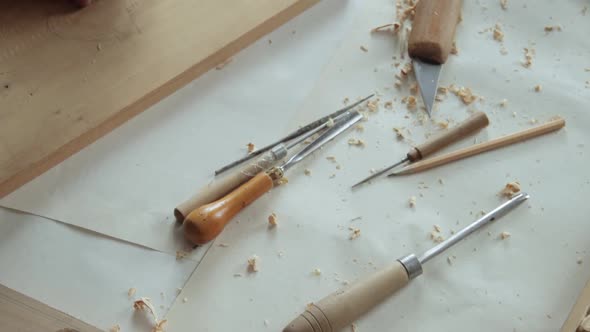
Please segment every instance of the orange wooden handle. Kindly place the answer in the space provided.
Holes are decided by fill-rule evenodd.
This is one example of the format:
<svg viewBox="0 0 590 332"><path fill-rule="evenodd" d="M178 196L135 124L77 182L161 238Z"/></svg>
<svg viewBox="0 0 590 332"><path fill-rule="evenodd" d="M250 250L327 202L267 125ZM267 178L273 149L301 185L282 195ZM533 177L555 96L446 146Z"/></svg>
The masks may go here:
<svg viewBox="0 0 590 332"><path fill-rule="evenodd" d="M408 42L408 52L410 57L437 64L441 64L446 61L451 49L456 27L459 20L461 9L461 0L420 0L416 6L415 16Z"/></svg>
<svg viewBox="0 0 590 332"><path fill-rule="evenodd" d="M214 202L201 206L190 213L186 218L184 222L184 232L187 239L196 244L204 244L215 238L232 218L244 208L268 191L273 187L273 180L266 172L262 172L230 193Z"/></svg>

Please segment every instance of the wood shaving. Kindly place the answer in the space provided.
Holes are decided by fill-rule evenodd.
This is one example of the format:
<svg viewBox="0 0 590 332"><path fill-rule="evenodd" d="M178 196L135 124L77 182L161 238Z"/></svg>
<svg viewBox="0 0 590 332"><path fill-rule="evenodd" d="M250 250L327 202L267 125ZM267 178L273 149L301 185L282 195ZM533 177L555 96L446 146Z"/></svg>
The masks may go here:
<svg viewBox="0 0 590 332"><path fill-rule="evenodd" d="M478 96L473 94L471 90L469 88L461 87L455 93L462 101L465 105L468 105L472 103L476 100L477 100Z"/></svg>
<svg viewBox="0 0 590 332"><path fill-rule="evenodd" d="M535 92L539 92L542 91L542 86L540 85L536 85L534 88Z"/></svg>
<svg viewBox="0 0 590 332"><path fill-rule="evenodd" d="M417 106L417 101L416 97L411 95L411 96L404 97L402 100L402 103L405 103L407 107L408 110L416 110Z"/></svg>
<svg viewBox="0 0 590 332"><path fill-rule="evenodd" d="M364 130L364 126L362 124L358 124L355 126L355 130L361 132L365 131Z"/></svg>
<svg viewBox="0 0 590 332"><path fill-rule="evenodd" d="M231 58L229 58L218 64L215 68L216 70L220 70L233 61L233 58L229 57Z"/></svg>
<svg viewBox="0 0 590 332"><path fill-rule="evenodd" d="M418 87L417 83L415 83L410 86L409 90L412 95L417 95L418 91Z"/></svg>
<svg viewBox="0 0 590 332"><path fill-rule="evenodd" d="M379 107L378 103L379 99L375 100L368 100L366 103L366 105L370 112L375 112L377 111Z"/></svg>
<svg viewBox="0 0 590 332"><path fill-rule="evenodd" d="M370 32L373 33L385 32L389 33L396 34L399 32L401 26L399 23L395 22L394 23L382 25L372 29L371 30Z"/></svg>
<svg viewBox="0 0 590 332"><path fill-rule="evenodd" d="M343 99L343 104L346 105L349 103L349 98L347 97Z"/></svg>
<svg viewBox="0 0 590 332"><path fill-rule="evenodd" d="M179 250L177 251L176 252L176 260L181 260L187 256L191 253L183 250Z"/></svg>
<svg viewBox="0 0 590 332"><path fill-rule="evenodd" d="M337 164L336 167L336 169L340 170L341 169L341 165L339 164Z"/></svg>
<svg viewBox="0 0 590 332"><path fill-rule="evenodd" d="M133 297L135 295L136 291L136 289L134 288L129 288L128 293L127 293L129 298Z"/></svg>
<svg viewBox="0 0 590 332"><path fill-rule="evenodd" d="M280 185L284 185L288 183L289 181L287 177L283 177L279 179L278 178L277 183Z"/></svg>
<svg viewBox="0 0 590 332"><path fill-rule="evenodd" d="M440 184L444 184L444 182L442 178L439 178L438 181Z"/></svg>
<svg viewBox="0 0 590 332"><path fill-rule="evenodd" d="M561 26L557 25L555 26L546 26L544 27L544 31L548 33L554 31L562 31L562 30Z"/></svg>
<svg viewBox="0 0 590 332"><path fill-rule="evenodd" d="M304 173L305 175L310 176L311 174L311 170L306 168L305 170L304 168Z"/></svg>
<svg viewBox="0 0 590 332"><path fill-rule="evenodd" d="M431 232L430 233L430 239L435 243L440 243L444 241L444 237L439 233L435 230Z"/></svg>
<svg viewBox="0 0 590 332"><path fill-rule="evenodd" d="M537 124L538 122L538 120L534 118L533 118L528 121L532 124Z"/></svg>
<svg viewBox="0 0 590 332"><path fill-rule="evenodd" d="M388 101L384 103L384 107L387 109L393 109L393 103L392 101Z"/></svg>
<svg viewBox="0 0 590 332"><path fill-rule="evenodd" d="M218 246L220 247L224 247L225 248L229 247L229 244L223 243L219 243Z"/></svg>
<svg viewBox="0 0 590 332"><path fill-rule="evenodd" d="M520 185L519 183L515 181L516 182L511 182L507 183L500 193L501 196L506 196L504 197L510 198L512 197L519 192L520 192Z"/></svg>
<svg viewBox="0 0 590 332"><path fill-rule="evenodd" d="M433 227L435 231L440 233L441 232L441 228L440 226L435 224L434 226L433 224Z"/></svg>
<svg viewBox="0 0 590 332"><path fill-rule="evenodd" d="M502 99L499 104L502 107L506 107L508 103L508 100L506 99Z"/></svg>
<svg viewBox="0 0 590 332"><path fill-rule="evenodd" d="M580 324L577 329L577 332L590 332L590 314L588 314L580 323Z"/></svg>
<svg viewBox="0 0 590 332"><path fill-rule="evenodd" d="M528 68L529 68L532 66L534 58L535 52L535 50L531 48L524 48L525 57L525 61L521 63L523 67Z"/></svg>
<svg viewBox="0 0 590 332"><path fill-rule="evenodd" d="M353 240L359 237L361 232L361 230L357 228L349 227L349 229L351 232L350 237L349 235L349 240Z"/></svg>
<svg viewBox="0 0 590 332"><path fill-rule="evenodd" d="M409 206L409 207L414 208L415 208L416 204L416 198L415 196L411 196L408 202Z"/></svg>
<svg viewBox="0 0 590 332"><path fill-rule="evenodd" d="M274 213L270 213L272 214L268 216L268 224L269 228L272 228L277 226L278 224L277 219L277 215Z"/></svg>
<svg viewBox="0 0 590 332"><path fill-rule="evenodd" d="M500 239L503 240L504 240L510 237L511 235L511 233L504 231L500 233Z"/></svg>
<svg viewBox="0 0 590 332"><path fill-rule="evenodd" d="M133 303L133 308L138 311L147 311L152 317L154 321L154 327L151 332L163 332L163 325L168 321L164 319L163 320L159 320L156 312L154 307L149 298L142 297Z"/></svg>
<svg viewBox="0 0 590 332"><path fill-rule="evenodd" d="M400 71L401 76L399 77L402 78L407 78L409 74L413 71L413 67L412 66L409 62L405 64Z"/></svg>
<svg viewBox="0 0 590 332"><path fill-rule="evenodd" d="M449 123L448 121L439 121L438 123L437 121L437 126L442 129L448 129Z"/></svg>
<svg viewBox="0 0 590 332"><path fill-rule="evenodd" d="M580 257L578 257L577 261L576 261L578 265L581 265L583 263L583 259Z"/></svg>
<svg viewBox="0 0 590 332"><path fill-rule="evenodd" d="M97 51L101 51L102 50L102 46L101 43L97 43L96 47L97 49Z"/></svg>
<svg viewBox="0 0 590 332"><path fill-rule="evenodd" d="M459 51L458 49L455 41L453 41L451 48L450 53L454 55L458 55Z"/></svg>
<svg viewBox="0 0 590 332"><path fill-rule="evenodd" d="M119 325L118 324L114 326L109 329L109 332L120 332L120 330L121 330Z"/></svg>
<svg viewBox="0 0 590 332"><path fill-rule="evenodd" d="M364 141L360 139L352 138L351 137L348 141L348 144L353 146L364 147L365 145Z"/></svg>
<svg viewBox="0 0 590 332"><path fill-rule="evenodd" d="M401 140L400 141L405 139L405 137L402 130L404 129L402 128L400 128L394 127L393 130L395 132L397 140Z"/></svg>
<svg viewBox="0 0 590 332"><path fill-rule="evenodd" d="M335 124L334 120L330 117L327 121L326 123L326 127L330 128L334 126Z"/></svg>
<svg viewBox="0 0 590 332"><path fill-rule="evenodd" d="M494 28L493 31L493 36L494 40L499 41L503 41L504 35L504 34L501 27L499 23L496 23Z"/></svg>
<svg viewBox="0 0 590 332"><path fill-rule="evenodd" d="M451 265L452 265L452 261L451 256L448 256L447 259L448 264Z"/></svg>
<svg viewBox="0 0 590 332"><path fill-rule="evenodd" d="M395 83L394 81L394 86L399 89L401 89L402 85L402 82L398 79L396 79Z"/></svg>
<svg viewBox="0 0 590 332"><path fill-rule="evenodd" d="M368 52L368 50L365 46L361 45L360 47L360 51L361 50L364 52Z"/></svg>
<svg viewBox="0 0 590 332"><path fill-rule="evenodd" d="M237 278L242 277L244 276L240 273L236 273L232 275L234 276L233 277Z"/></svg>
<svg viewBox="0 0 590 332"><path fill-rule="evenodd" d="M505 10L508 8L508 0L500 0L500 4L502 9Z"/></svg>
<svg viewBox="0 0 590 332"><path fill-rule="evenodd" d="M255 146L254 144L250 142L250 143L247 144L247 149L248 153L250 153L254 151L255 150Z"/></svg>
<svg viewBox="0 0 590 332"><path fill-rule="evenodd" d="M312 272L312 274L316 276L320 276L322 273L320 269L319 268L315 268Z"/></svg>
<svg viewBox="0 0 590 332"><path fill-rule="evenodd" d="M352 323L351 326L351 332L358 332L357 327L355 323Z"/></svg>
<svg viewBox="0 0 590 332"><path fill-rule="evenodd" d="M247 265L247 270L249 273L253 273L258 272L259 268L258 265L259 257L256 255L252 255L247 261L248 267Z"/></svg>

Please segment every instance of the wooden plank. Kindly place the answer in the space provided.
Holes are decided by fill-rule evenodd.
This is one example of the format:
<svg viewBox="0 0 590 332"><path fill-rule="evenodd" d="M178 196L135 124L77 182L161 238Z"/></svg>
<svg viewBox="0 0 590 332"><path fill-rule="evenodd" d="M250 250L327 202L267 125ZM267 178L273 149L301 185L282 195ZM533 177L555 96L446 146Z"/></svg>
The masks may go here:
<svg viewBox="0 0 590 332"><path fill-rule="evenodd" d="M99 0L83 10L75 10L65 1L4 0L0 17L0 198L57 164L221 62L320 0Z"/></svg>
<svg viewBox="0 0 590 332"><path fill-rule="evenodd" d="M0 331L42 332L64 332L68 331L89 332L99 332L102 331L77 319L4 286L0 284Z"/></svg>
<svg viewBox="0 0 590 332"><path fill-rule="evenodd" d="M588 281L584 288L581 292L568 317L561 328L560 332L574 332L578 331L578 328L583 319L590 314L590 281Z"/></svg>

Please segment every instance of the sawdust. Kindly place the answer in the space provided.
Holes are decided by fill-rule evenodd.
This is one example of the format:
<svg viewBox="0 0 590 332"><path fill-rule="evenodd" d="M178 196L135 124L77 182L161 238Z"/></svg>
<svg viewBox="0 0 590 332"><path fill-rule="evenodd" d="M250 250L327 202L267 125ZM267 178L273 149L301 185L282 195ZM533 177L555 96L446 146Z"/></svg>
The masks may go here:
<svg viewBox="0 0 590 332"><path fill-rule="evenodd" d="M508 103L508 100L506 99L502 99L499 104L501 108L502 107L507 107Z"/></svg>
<svg viewBox="0 0 590 332"><path fill-rule="evenodd" d="M355 130L359 132L363 132L364 130L364 126L362 124L358 124L355 126Z"/></svg>
<svg viewBox="0 0 590 332"><path fill-rule="evenodd" d="M370 112L376 112L379 108L379 103L378 105L379 100L378 98L375 100L368 100L366 103L366 105Z"/></svg>
<svg viewBox="0 0 590 332"><path fill-rule="evenodd" d="M312 272L313 275L316 276L320 276L322 273L320 269L319 268L315 268Z"/></svg>
<svg viewBox="0 0 590 332"><path fill-rule="evenodd" d="M396 22L393 23L382 25L374 28L369 32L374 33L390 33L396 35L400 30L401 24L400 24Z"/></svg>
<svg viewBox="0 0 590 332"><path fill-rule="evenodd" d="M109 329L109 332L120 332L120 330L121 330L119 325L117 325L119 324L115 325Z"/></svg>
<svg viewBox="0 0 590 332"><path fill-rule="evenodd" d="M534 91L536 92L540 92L542 91L542 87L541 85L537 85L534 87Z"/></svg>
<svg viewBox="0 0 590 332"><path fill-rule="evenodd" d="M507 232L508 231L504 231L502 232L501 232L499 236L501 240L505 240L509 238L510 236L511 238L511 233Z"/></svg>
<svg viewBox="0 0 590 332"><path fill-rule="evenodd" d="M151 332L163 332L163 325L168 321L164 319L159 320L156 312L154 307L149 298L141 297L140 299L134 302L133 307L136 311L147 311L152 317L154 321L154 326Z"/></svg>
<svg viewBox="0 0 590 332"><path fill-rule="evenodd" d="M407 107L407 109L412 111L417 109L417 100L415 96L409 95L411 96L407 96L402 99L402 103L405 103Z"/></svg>
<svg viewBox="0 0 590 332"><path fill-rule="evenodd" d="M277 226L278 224L278 220L277 216L273 211L268 217L268 226L269 228L273 228Z"/></svg>
<svg viewBox="0 0 590 332"><path fill-rule="evenodd" d="M176 260L181 260L187 256L191 253L183 250L179 250L177 251L176 252Z"/></svg>
<svg viewBox="0 0 590 332"><path fill-rule="evenodd" d="M229 247L229 244L224 243L220 243L218 244L217 245L217 246L226 248Z"/></svg>
<svg viewBox="0 0 590 332"><path fill-rule="evenodd" d="M131 298L135 295L136 291L136 289L134 288L129 288L128 293L127 293L129 298Z"/></svg>
<svg viewBox="0 0 590 332"><path fill-rule="evenodd" d="M404 128L402 127L403 128L394 127L393 130L395 132L397 140L404 140L405 138L403 131Z"/></svg>
<svg viewBox="0 0 590 332"><path fill-rule="evenodd" d="M448 129L449 125L449 122L447 121L439 121L436 123L439 128L442 129Z"/></svg>
<svg viewBox="0 0 590 332"><path fill-rule="evenodd" d="M547 33L555 31L562 31L562 30L561 26L557 25L553 26L546 26L544 27L544 31Z"/></svg>
<svg viewBox="0 0 590 332"><path fill-rule="evenodd" d="M311 170L307 168L305 169L304 170L304 174L308 176L311 176Z"/></svg>
<svg viewBox="0 0 590 332"><path fill-rule="evenodd" d="M469 88L463 87L457 88L452 85L448 89L455 94L465 105L469 105L475 101L477 100L478 96L474 94L473 93Z"/></svg>
<svg viewBox="0 0 590 332"><path fill-rule="evenodd" d="M364 52L368 52L368 50L365 46L361 45L360 48L360 50Z"/></svg>
<svg viewBox="0 0 590 332"><path fill-rule="evenodd" d="M352 323L351 326L351 332L358 332L357 327L355 323Z"/></svg>
<svg viewBox="0 0 590 332"><path fill-rule="evenodd" d="M497 41L502 42L504 38L504 34L502 30L501 25L498 23L496 23L494 28L493 31L493 39Z"/></svg>
<svg viewBox="0 0 590 332"><path fill-rule="evenodd" d="M349 103L349 98L347 97L346 96L343 100L343 104L346 105Z"/></svg>
<svg viewBox="0 0 590 332"><path fill-rule="evenodd" d="M388 101L384 103L384 108L392 110L390 109L393 109L393 103L392 101Z"/></svg>
<svg viewBox="0 0 590 332"><path fill-rule="evenodd" d="M580 324L578 327L576 332L590 332L590 314L588 314L580 323Z"/></svg>
<svg viewBox="0 0 590 332"><path fill-rule="evenodd" d="M350 138L348 141L348 144L352 146L363 147L365 146L365 144L363 140L354 138Z"/></svg>
<svg viewBox="0 0 590 332"><path fill-rule="evenodd" d="M580 265L583 263L583 259L580 257L578 257L576 262L579 266Z"/></svg>
<svg viewBox="0 0 590 332"><path fill-rule="evenodd" d="M349 240L353 240L359 237L360 236L361 230L357 228L349 227L349 229L351 232L349 238Z"/></svg>
<svg viewBox="0 0 590 332"><path fill-rule="evenodd" d="M500 4L502 9L505 10L507 10L508 6L508 0L500 0Z"/></svg>
<svg viewBox="0 0 590 332"><path fill-rule="evenodd" d="M330 117L327 121L326 123L326 127L330 128L334 126L335 124L334 120Z"/></svg>
<svg viewBox="0 0 590 332"><path fill-rule="evenodd" d="M276 181L278 185L283 185L288 184L289 181L287 177L283 177L281 178Z"/></svg>
<svg viewBox="0 0 590 332"><path fill-rule="evenodd" d="M256 255L252 255L247 261L247 271L250 273L254 273L259 271L259 265L258 267L259 257Z"/></svg>
<svg viewBox="0 0 590 332"><path fill-rule="evenodd" d="M532 48L525 48L523 49L524 51L525 61L521 63L523 67L528 68L529 68L532 66L535 54L535 50Z"/></svg>
<svg viewBox="0 0 590 332"><path fill-rule="evenodd" d="M519 182L515 181L514 182L510 182L506 184L504 188L500 191L500 195L509 198L511 198L521 190Z"/></svg>
<svg viewBox="0 0 590 332"><path fill-rule="evenodd" d="M254 144L250 142L250 143L247 144L247 149L248 153L250 153L254 151L255 150L255 146Z"/></svg>
<svg viewBox="0 0 590 332"><path fill-rule="evenodd" d="M336 161L336 157L334 156L327 156L326 159L330 161L335 163Z"/></svg>
<svg viewBox="0 0 590 332"><path fill-rule="evenodd" d="M410 208L415 208L416 204L416 198L415 196L411 196L409 199L408 204Z"/></svg>
<svg viewBox="0 0 590 332"><path fill-rule="evenodd" d="M417 83L413 83L410 87L409 90L411 94L415 96L416 95L417 95L419 89Z"/></svg>

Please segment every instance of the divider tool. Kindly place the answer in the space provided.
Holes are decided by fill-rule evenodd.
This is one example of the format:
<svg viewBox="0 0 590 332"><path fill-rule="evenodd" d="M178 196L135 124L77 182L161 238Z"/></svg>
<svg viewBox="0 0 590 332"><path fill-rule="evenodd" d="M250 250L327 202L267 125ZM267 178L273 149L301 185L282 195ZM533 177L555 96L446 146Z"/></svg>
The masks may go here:
<svg viewBox="0 0 590 332"><path fill-rule="evenodd" d="M355 111L336 121L333 126L325 131L315 140L281 165L260 173L230 193L214 202L204 205L191 212L184 221L184 229L185 235L188 239L196 244L203 244L208 242L217 236L223 229L228 222L240 211L268 191L273 188L273 182L282 179L285 172L316 150L339 135L362 119L364 117L359 113Z"/></svg>
<svg viewBox="0 0 590 332"><path fill-rule="evenodd" d="M530 197L525 193L520 193L436 246L428 250L418 257L412 254L403 257L396 261L392 266L368 276L352 284L346 288L335 292L319 301L308 306L306 311L291 322L288 326L284 328L283 332L336 332L347 326L391 295L408 284L410 280L422 274L422 265L477 230L489 223L501 217L522 203Z"/></svg>
<svg viewBox="0 0 590 332"><path fill-rule="evenodd" d="M448 145L455 142L480 129L485 127L490 123L485 113L481 112L476 112L463 122L447 131L429 140L422 144L412 148L404 159L373 174L357 183L352 186L352 189L375 178L398 166L408 162L414 162L426 157Z"/></svg>

